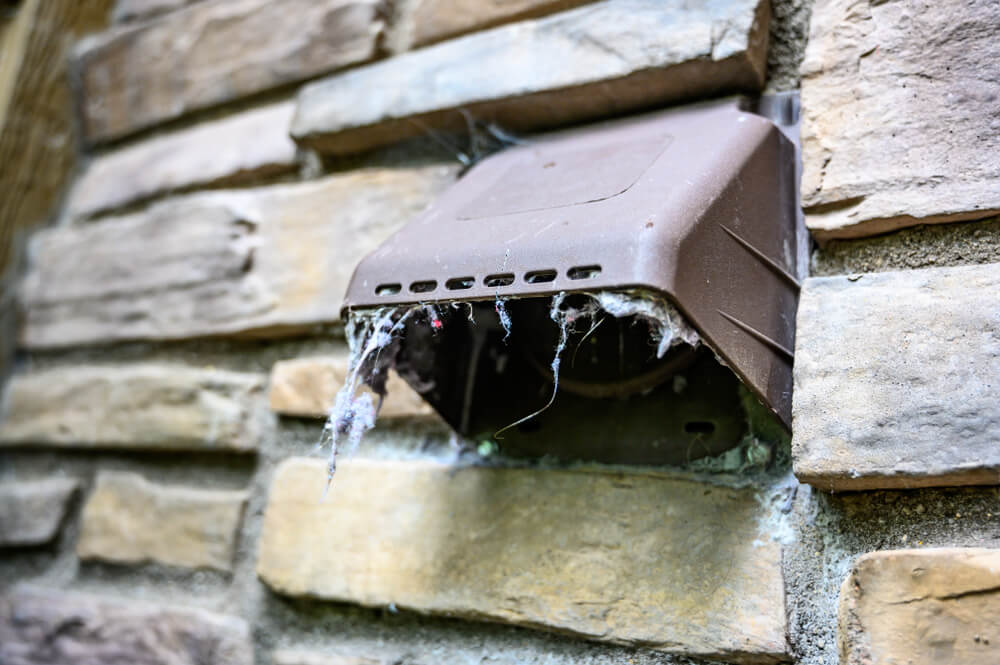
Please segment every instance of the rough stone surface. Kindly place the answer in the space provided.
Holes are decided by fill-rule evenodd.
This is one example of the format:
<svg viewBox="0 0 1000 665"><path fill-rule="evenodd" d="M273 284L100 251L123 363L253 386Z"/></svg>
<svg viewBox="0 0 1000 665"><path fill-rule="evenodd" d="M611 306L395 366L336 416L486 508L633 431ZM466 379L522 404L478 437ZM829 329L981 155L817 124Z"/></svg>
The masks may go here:
<svg viewBox="0 0 1000 665"><path fill-rule="evenodd" d="M95 158L74 185L67 204L70 217L81 217L119 207L172 191L201 186L217 186L242 183L296 169L296 147L287 134L295 106L289 102L241 113L140 142Z"/></svg>
<svg viewBox="0 0 1000 665"><path fill-rule="evenodd" d="M143 212L105 219L97 223L58 227L36 234L33 245L33 262L20 293L25 314L20 343L36 349L132 339L168 339L252 332L259 335L286 334L338 320L342 298L355 265L454 179L454 167L431 166L412 169L362 169L312 182L247 190L200 193L160 203Z"/></svg>
<svg viewBox="0 0 1000 665"><path fill-rule="evenodd" d="M135 27L119 29L94 38L76 54L82 92L83 123L86 137L93 142L116 138L198 109L207 108L373 58L382 28L377 0L229 0L222 2L201 2Z"/></svg>
<svg viewBox="0 0 1000 665"><path fill-rule="evenodd" d="M223 450L248 451L257 448L260 425L258 401L264 387L262 377L253 374L167 365L139 365L62 367L15 376L8 384L4 401L4 414L0 424L0 447L36 444L63 447L148 449L153 450Z"/></svg>
<svg viewBox="0 0 1000 665"><path fill-rule="evenodd" d="M42 545L54 539L67 510L70 499L80 486L76 479L60 478L50 478L42 480L0 483L0 547Z"/></svg>
<svg viewBox="0 0 1000 665"><path fill-rule="evenodd" d="M258 575L278 593L382 606L534 626L590 638L741 662L774 662L786 658L784 604L779 545L770 541L759 523L764 511L752 492L639 474L484 468L457 469L431 463L354 461L339 468L325 501L320 501L327 476L324 461L292 458L278 469L269 495L258 555Z"/></svg>
<svg viewBox="0 0 1000 665"><path fill-rule="evenodd" d="M594 0L416 0L408 19L411 23L411 45L420 46L470 32L517 20L541 16L585 4Z"/></svg>
<svg viewBox="0 0 1000 665"><path fill-rule="evenodd" d="M1000 483L1000 381L996 380L1000 359L1000 263L987 265L808 279L803 286L797 320L793 417L793 460L796 476L824 490L844 490Z"/></svg>
<svg viewBox="0 0 1000 665"><path fill-rule="evenodd" d="M535 20L525 21L443 43L324 79L301 90L291 135L300 142L328 153L349 153L397 141L436 128L465 130L467 115L516 131L558 126L582 120L681 100L740 90L759 90L763 85L768 29L769 2L761 0L727 0L696 6L682 0L607 0Z"/></svg>
<svg viewBox="0 0 1000 665"><path fill-rule="evenodd" d="M0 597L0 661L7 665L51 665L55 664L96 665L253 665L253 652L249 627L242 619L191 608L169 607L45 589L20 587Z"/></svg>
<svg viewBox="0 0 1000 665"><path fill-rule="evenodd" d="M83 510L81 535L76 549L81 558L133 564L151 562L190 568L211 568L224 571L231 571L239 525L248 495L243 491L197 489L192 487L166 486L151 483L138 474L125 472L99 472L96 485Z"/></svg>
<svg viewBox="0 0 1000 665"><path fill-rule="evenodd" d="M907 225L985 217L1000 210L1000 117L996 112L1000 89L995 64L1000 58L1000 5L994 0L972 0L956 5L925 0L889 2L832 0L815 4L802 75L804 173L802 187L807 224L819 240L877 234Z"/></svg>
<svg viewBox="0 0 1000 665"><path fill-rule="evenodd" d="M904 550L875 552L861 556L841 588L838 628L838 642L842 665L866 665L874 663L905 663L909 665L977 665L1000 662L1000 549L950 548L946 549Z"/></svg>
<svg viewBox="0 0 1000 665"><path fill-rule="evenodd" d="M337 357L321 357L294 359L275 363L271 374L269 399L271 410L284 415L321 418L328 415L338 392L347 378L348 360L346 355ZM429 416L434 413L432 408L402 379L392 371L387 386L388 391L379 414L379 418Z"/></svg>
<svg viewBox="0 0 1000 665"><path fill-rule="evenodd" d="M390 665L401 662L395 659L383 658L374 658L356 655L350 655L322 652L315 652L299 650L277 650L272 655L273 665ZM406 659L408 663L413 661Z"/></svg>

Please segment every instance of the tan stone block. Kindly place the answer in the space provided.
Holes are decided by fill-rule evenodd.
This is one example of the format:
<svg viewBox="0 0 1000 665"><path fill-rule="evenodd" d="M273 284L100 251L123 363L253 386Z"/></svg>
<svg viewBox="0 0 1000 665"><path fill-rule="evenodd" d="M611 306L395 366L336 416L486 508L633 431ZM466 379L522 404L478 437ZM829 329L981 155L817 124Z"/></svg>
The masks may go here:
<svg viewBox="0 0 1000 665"><path fill-rule="evenodd" d="M97 476L96 485L83 510L81 535L76 549L80 558L130 564L153 562L188 568L210 568L227 572L231 571L240 521L248 495L245 491L213 490L154 484L135 473L101 471Z"/></svg>
<svg viewBox="0 0 1000 665"><path fill-rule="evenodd" d="M0 662L12 665L52 665L56 663L68 663L112 665L203 665L207 662L217 665L253 665L253 647L249 626L240 618L218 614L194 608L174 607L38 588L19 587L0 596Z"/></svg>
<svg viewBox="0 0 1000 665"><path fill-rule="evenodd" d="M37 233L32 246L34 259L20 294L25 313L20 343L33 349L107 343L129 339L173 339L224 334L287 335L339 320L342 299L355 264L419 211L456 177L452 166L429 166L410 169L361 169L311 182L241 190L200 193L161 202L142 212L104 219L99 222L58 227Z"/></svg>
<svg viewBox="0 0 1000 665"><path fill-rule="evenodd" d="M376 54L377 40L383 29L376 0L230 0L198 3L138 25L113 30L90 40L76 55L81 84L84 134L92 143L117 138L196 110L210 107L371 59Z"/></svg>
<svg viewBox="0 0 1000 665"><path fill-rule="evenodd" d="M425 462L345 461L322 502L327 469L321 459L291 459L279 466L270 491L258 553L258 575L277 593L377 606L395 606L420 612L505 622L568 633L581 637L743 663L769 663L787 659L780 545L770 541L760 521L766 511L751 492L644 474L491 468L452 468Z"/></svg>
<svg viewBox="0 0 1000 665"><path fill-rule="evenodd" d="M841 590L838 626L838 639L841 665L867 665L875 663L905 663L909 665L977 665L1000 662L1000 549L948 548L873 552L859 558Z"/></svg>
<svg viewBox="0 0 1000 665"><path fill-rule="evenodd" d="M799 479L826 491L1000 483L1000 387L1000 264L806 279L798 308L794 373L792 453L794 470Z"/></svg>
<svg viewBox="0 0 1000 665"><path fill-rule="evenodd" d="M72 189L67 204L70 217L83 217L110 210L170 192L200 186L220 186L249 182L262 177L278 175L296 169L296 148L288 133L294 106L289 102L244 112L153 138L98 156L89 164Z"/></svg>
<svg viewBox="0 0 1000 665"><path fill-rule="evenodd" d="M872 235L911 225L987 217L1000 209L1000 124L995 111L1000 92L995 63L1000 59L1000 5L994 0L975 0L958 5L922 0L858 3L851 0L830 0L814 4L808 45L802 66L803 203L808 227L819 240Z"/></svg>
<svg viewBox="0 0 1000 665"><path fill-rule="evenodd" d="M410 37L408 41L413 45L421 46L465 33L483 29L504 23L541 16L572 8L595 0L417 0L408 18Z"/></svg>
<svg viewBox="0 0 1000 665"><path fill-rule="evenodd" d="M3 418L0 422L0 447L38 444L62 447L97 448L130 448L156 450L224 450L247 451L257 449L261 421L263 378L256 375L209 369L199 369L180 366L140 364L136 365L63 367L14 376L6 388Z"/></svg>
<svg viewBox="0 0 1000 665"><path fill-rule="evenodd" d="M67 511L70 499L80 486L78 480L65 478L49 478L41 480L10 482L0 484L0 547L42 545L54 539Z"/></svg>
<svg viewBox="0 0 1000 665"><path fill-rule="evenodd" d="M725 0L709 4L672 0L605 0L545 17L511 24L428 47L323 79L301 89L291 134L300 143L333 155L357 152L439 129L466 131L468 116L514 131L532 131L689 99L739 91L756 91L763 87L770 3L760 0Z"/></svg>
<svg viewBox="0 0 1000 665"><path fill-rule="evenodd" d="M326 417L347 377L348 369L348 360L346 354L336 357L303 358L277 362L271 372L269 397L271 410L284 415L321 418ZM379 414L379 418L414 417L433 416L434 410L394 372L390 372L387 388L388 392Z"/></svg>

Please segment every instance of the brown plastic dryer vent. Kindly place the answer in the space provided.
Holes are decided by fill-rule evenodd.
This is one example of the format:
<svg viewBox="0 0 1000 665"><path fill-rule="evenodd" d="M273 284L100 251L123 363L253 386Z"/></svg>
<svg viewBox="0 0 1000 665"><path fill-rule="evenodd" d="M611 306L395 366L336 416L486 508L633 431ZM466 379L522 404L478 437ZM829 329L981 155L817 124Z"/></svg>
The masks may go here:
<svg viewBox="0 0 1000 665"><path fill-rule="evenodd" d="M549 366L560 332L548 316L551 295L630 291L665 297L690 321L710 350L678 346L658 360L645 326L607 316L596 329L577 331L564 353L559 393L551 409L503 435L504 452L624 462L674 463L725 450L739 442L746 430L735 373L787 428L790 423L794 326L803 240L797 196L797 97L783 96L754 100L732 100L671 110L547 135L483 160L424 212L360 263L350 283L345 310L414 303L469 303L460 309L449 306L441 330L410 324L402 343L399 365L405 378L460 432L471 437L485 437L544 405L553 391ZM513 325L507 341L494 310L496 298L505 299Z"/></svg>

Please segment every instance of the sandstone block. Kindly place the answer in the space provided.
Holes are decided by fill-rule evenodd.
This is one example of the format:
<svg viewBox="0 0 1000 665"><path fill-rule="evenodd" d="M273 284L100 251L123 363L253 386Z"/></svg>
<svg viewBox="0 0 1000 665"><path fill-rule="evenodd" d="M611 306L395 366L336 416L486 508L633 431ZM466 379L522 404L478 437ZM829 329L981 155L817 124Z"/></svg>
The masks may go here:
<svg viewBox="0 0 1000 665"><path fill-rule="evenodd" d="M908 225L987 217L1000 209L1000 119L995 112L1000 90L995 64L1000 58L1000 5L993 0L974 0L955 5L924 0L858 3L851 0L817 2L813 10L808 45L802 67L803 150L804 168L802 194L808 227L819 240L878 234Z"/></svg>
<svg viewBox="0 0 1000 665"><path fill-rule="evenodd" d="M34 260L19 295L25 312L21 344L34 349L105 343L129 339L171 339L252 332L258 335L280 335L339 320L342 299L355 264L423 207L456 176L453 167L431 166L411 169L361 169L311 182L236 191L205 192L162 202L143 212L104 219L97 223L61 226L36 234L32 247Z"/></svg>
<svg viewBox="0 0 1000 665"><path fill-rule="evenodd" d="M112 21L116 23L147 19L157 15L176 10L188 5L203 0L117 0L112 11Z"/></svg>
<svg viewBox="0 0 1000 665"><path fill-rule="evenodd" d="M762 88L766 55L769 3L761 0L725 0L706 5L675 0L606 0L540 19L525 21L453 40L330 77L305 87L300 93L291 135L299 142L327 153L351 153L420 134L436 128L465 130L467 114L517 132L557 126L684 99Z"/></svg>
<svg viewBox="0 0 1000 665"><path fill-rule="evenodd" d="M81 87L84 133L92 143L114 139L199 109L210 107L371 59L376 53L376 42L383 29L376 0L228 0L221 2L200 2L139 25L112 30L88 41L76 55Z"/></svg>
<svg viewBox="0 0 1000 665"><path fill-rule="evenodd" d="M36 588L19 587L0 597L0 661L7 665L51 665L55 663L72 663L82 665L203 665L253 665L253 649L249 626L241 619L193 608L172 607Z"/></svg>
<svg viewBox="0 0 1000 665"><path fill-rule="evenodd" d="M275 665L387 665L400 662L398 659L372 658L356 655L351 655L314 651L295 650L289 649L273 651L272 658Z"/></svg>
<svg viewBox="0 0 1000 665"><path fill-rule="evenodd" d="M807 279L802 290L797 319L793 413L793 464L798 479L828 491L963 484L997 484L1000 478L1000 388L1000 263L986 265Z"/></svg>
<svg viewBox="0 0 1000 665"><path fill-rule="evenodd" d="M419 612L497 621L542 628L594 639L735 662L769 663L787 659L780 546L770 540L758 522L764 510L751 492L641 474L486 468L455 469L426 462L381 462L357 460L343 464L321 503L326 474L323 460L291 459L278 468L269 495L258 554L258 575L278 593L378 606L394 605Z"/></svg>
<svg viewBox="0 0 1000 665"><path fill-rule="evenodd" d="M70 499L80 486L76 479L58 478L50 478L42 480L11 482L0 484L0 547L42 545L54 539L67 510Z"/></svg>
<svg viewBox="0 0 1000 665"><path fill-rule="evenodd" d="M240 521L248 495L243 491L197 489L192 487L166 486L149 482L138 474L121 472L100 472L82 514L82 531L76 548L80 558L132 564L152 562L187 568L210 568L227 572L231 571Z"/></svg>
<svg viewBox="0 0 1000 665"><path fill-rule="evenodd" d="M277 362L272 369L269 395L271 411L285 415L320 418L326 417L347 377L348 361L346 354L338 357L303 358ZM388 392L379 414L379 418L414 417L432 416L434 410L399 376L392 372L387 385Z"/></svg>
<svg viewBox="0 0 1000 665"><path fill-rule="evenodd" d="M412 45L419 46L508 22L546 15L594 1L591 0L418 0L407 19L409 23L409 41Z"/></svg>
<svg viewBox="0 0 1000 665"><path fill-rule="evenodd" d="M136 365L63 367L14 376L7 385L3 418L0 422L0 447L37 444L64 447L103 448L130 448L156 450L215 450L248 451L256 449L258 442L263 378L256 375L209 369L198 369L180 366L140 364Z"/></svg>
<svg viewBox="0 0 1000 665"><path fill-rule="evenodd" d="M842 665L867 665L871 663L906 663L910 665L977 665L1000 661L1000 549L953 548L872 552L859 558L841 590L838 627L838 642Z"/></svg>
<svg viewBox="0 0 1000 665"><path fill-rule="evenodd" d="M72 189L67 205L70 217L85 217L173 191L200 186L218 186L241 183L294 170L296 166L296 149L288 134L294 106L289 102L240 113L224 119L205 123L144 141L97 157L89 164Z"/></svg>

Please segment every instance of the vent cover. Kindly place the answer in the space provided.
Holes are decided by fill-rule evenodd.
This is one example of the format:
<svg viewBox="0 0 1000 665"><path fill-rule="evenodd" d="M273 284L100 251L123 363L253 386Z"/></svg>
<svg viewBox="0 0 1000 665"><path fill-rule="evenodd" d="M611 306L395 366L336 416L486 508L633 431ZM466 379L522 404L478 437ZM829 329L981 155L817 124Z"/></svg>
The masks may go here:
<svg viewBox="0 0 1000 665"><path fill-rule="evenodd" d="M711 350L789 427L790 423L794 329L802 240L797 194L797 97L787 96L754 101L732 100L677 109L546 135L483 160L425 211L359 264L350 284L344 310L417 303L480 302L467 310L481 319L496 319L492 301L512 298L513 340L521 334L521 350L500 351L528 358L521 369L539 364L526 349L541 341L552 350L556 332L545 331L548 296L558 293L640 290L664 296L688 319ZM495 393L489 399L519 403L507 409L474 405L469 376L484 368L483 348L502 342L489 336L500 331L493 321L450 327L451 333L424 339L415 330L403 349L425 356L424 369L434 375L434 388L415 385L455 428L472 437L504 424L509 413L524 415L544 402L527 383L521 391L532 394L523 400ZM728 386L719 406L702 417L693 412L679 427L678 440L706 440L724 431L728 440L741 436L727 415L732 407ZM726 380L707 370L690 384L709 395ZM620 348L632 329L623 321L601 332L601 345L612 335ZM704 352L682 360L690 378L703 359ZM683 400L665 394L648 416ZM477 343L454 336L474 336L477 326L487 338ZM541 316L516 302L541 302ZM492 384L517 389L493 371ZM772 109L774 121L752 109ZM543 420L559 422L559 413L549 413Z"/></svg>

